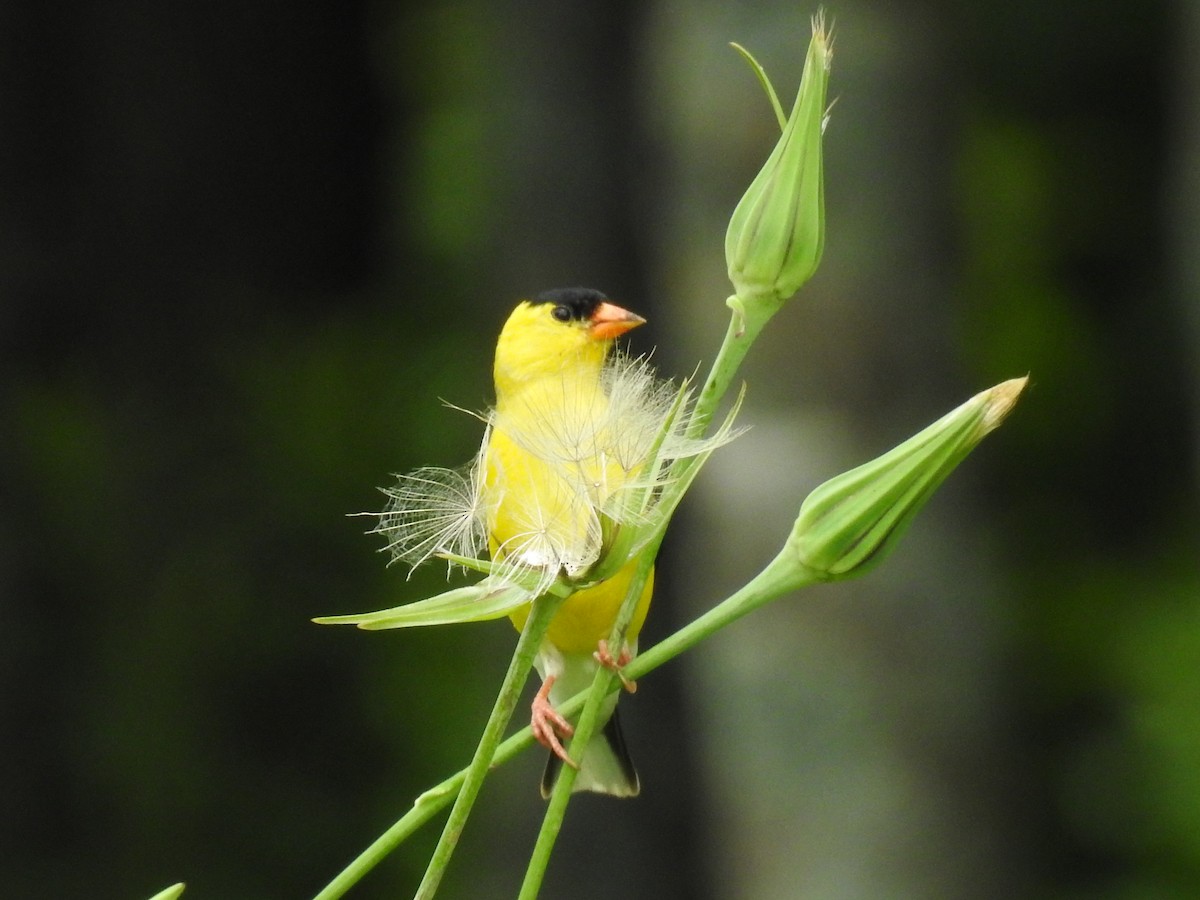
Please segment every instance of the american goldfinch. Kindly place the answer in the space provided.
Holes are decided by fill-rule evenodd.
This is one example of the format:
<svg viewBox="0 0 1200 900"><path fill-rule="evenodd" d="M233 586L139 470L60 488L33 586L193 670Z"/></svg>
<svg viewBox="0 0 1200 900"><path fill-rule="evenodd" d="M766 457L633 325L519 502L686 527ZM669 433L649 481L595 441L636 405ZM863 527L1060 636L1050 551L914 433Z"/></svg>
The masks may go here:
<svg viewBox="0 0 1200 900"><path fill-rule="evenodd" d="M645 320L613 303L596 290L577 288L548 291L520 303L509 317L498 339L494 367L496 405L483 457L484 474L482 496L489 545L493 558L575 574L586 570L599 548L601 523L598 514L636 476L639 460L620 457L620 430L638 425L619 420L603 374L615 339ZM647 580L626 635L626 646L613 658L605 643L631 583L635 562L631 562L606 580L572 594L555 613L535 662L543 683L531 708L534 735L551 753L541 789L548 796L561 760L575 767L560 743L573 729L554 707L590 685L599 664L615 668L631 659L652 596L653 575ZM627 797L639 793L639 780L623 740L616 712L617 694L611 694L602 713L603 728L579 762L574 788ZM530 608L524 606L510 616L518 630L523 627Z"/></svg>
<svg viewBox="0 0 1200 900"><path fill-rule="evenodd" d="M575 766L561 743L573 730L555 706L589 686L599 665L618 672L633 657L653 591L653 568L639 597L622 646L613 654L605 644L631 586L639 557L661 531L706 458L738 433L731 425L738 404L711 436L696 436L689 388L658 378L647 362L612 351L616 338L645 321L589 288L551 290L519 303L500 331L494 365L496 405L480 417L487 425L476 459L460 470L428 466L398 477L374 532L385 536L392 559L416 567L433 558L489 574L477 585L388 611L323 620L381 628L474 621L508 615L519 630L525 626L532 600L561 580L576 588L555 612L534 662L544 681L532 705L534 736L551 751L541 789L550 792L562 762ZM606 699L600 731L579 762L574 788L622 796L637 795L640 784L619 731L615 693ZM635 686L621 676L627 691Z"/></svg>

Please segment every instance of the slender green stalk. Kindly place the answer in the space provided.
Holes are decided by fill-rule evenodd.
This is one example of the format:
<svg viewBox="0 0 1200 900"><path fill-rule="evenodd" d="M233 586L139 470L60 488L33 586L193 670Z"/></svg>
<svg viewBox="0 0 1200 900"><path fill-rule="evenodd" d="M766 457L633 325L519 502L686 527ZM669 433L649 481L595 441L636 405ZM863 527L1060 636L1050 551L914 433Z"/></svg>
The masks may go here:
<svg viewBox="0 0 1200 900"><path fill-rule="evenodd" d="M627 677L635 680L658 668L750 612L791 592L827 580L821 573L788 571L777 564L779 558L731 596L667 638L643 652L622 670Z"/></svg>
<svg viewBox="0 0 1200 900"><path fill-rule="evenodd" d="M411 810L395 823L361 853L315 896L313 900L336 900L342 896L415 831L448 805L456 795L468 771L464 769L420 796Z"/></svg>
<svg viewBox="0 0 1200 900"><path fill-rule="evenodd" d="M547 628L562 599L546 594L534 601L491 714L441 836L414 900L431 900L445 871L479 791L487 775L497 748L514 710L533 660Z"/></svg>
<svg viewBox="0 0 1200 900"><path fill-rule="evenodd" d="M522 900L535 900L540 889L556 839L561 829L577 772L569 767L563 767L550 798L518 898ZM614 678L612 671L600 667L597 671L578 720L568 750L573 759L582 761L589 742L595 731L605 696L612 690ZM620 648L637 604L651 571L662 537L661 531L640 557L628 591L609 637L609 647Z"/></svg>
<svg viewBox="0 0 1200 900"><path fill-rule="evenodd" d="M752 344L768 321L770 317L744 315L736 308L731 317L724 340L694 407L692 419L689 429L690 436L697 436L704 432Z"/></svg>
<svg viewBox="0 0 1200 900"><path fill-rule="evenodd" d="M334 900L341 897L368 872L412 833L457 797L416 897L432 898L456 845L475 799L491 765L509 759L531 742L532 736L528 728L501 744L500 738L510 719L548 624L562 599L548 595L535 601L519 640L487 724L470 766L418 797L412 809L360 854L317 895L313 900Z"/></svg>
<svg viewBox="0 0 1200 900"><path fill-rule="evenodd" d="M577 770L568 766L563 766L551 794L517 900L535 900L541 887L554 845L564 820ZM573 758L581 761L596 724L599 702L592 702L597 695L602 701L606 691L589 690L584 695L586 699L583 710L575 726L575 732L568 749ZM597 673L597 680L611 682L614 676L609 672L601 668Z"/></svg>
<svg viewBox="0 0 1200 900"><path fill-rule="evenodd" d="M463 769L423 793L415 800L412 808L369 846L313 899L315 900L337 900L407 838L454 801L467 775L469 769ZM509 737L497 747L490 766L495 768L511 760L534 743L531 729L527 726ZM577 701L564 704L562 708L568 713L572 713L583 705L582 692Z"/></svg>

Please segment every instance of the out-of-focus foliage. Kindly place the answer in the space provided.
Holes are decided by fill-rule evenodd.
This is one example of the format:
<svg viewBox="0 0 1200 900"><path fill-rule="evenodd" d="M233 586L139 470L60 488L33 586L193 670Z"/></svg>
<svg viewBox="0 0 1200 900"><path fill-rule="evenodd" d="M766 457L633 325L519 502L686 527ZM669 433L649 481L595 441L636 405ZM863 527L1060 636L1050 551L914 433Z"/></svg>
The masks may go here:
<svg viewBox="0 0 1200 900"><path fill-rule="evenodd" d="M406 808L418 792L466 762L515 638L507 624L375 635L315 627L310 616L397 605L441 590L439 578L390 570L350 513L381 508L389 472L466 462L479 439L479 423L438 403L487 404L491 340L517 293L577 282L603 288L652 320L636 349L662 344L657 363L687 373L724 328L722 238L731 207L778 133L773 116L726 40L748 45L780 85L798 79L811 9L707 3L310 3L107 4L59 11L25 0L0 11L0 467L0 597L5 615L0 678L0 896L138 898L185 879L189 898L310 895ZM829 842L771 850L790 896L825 896L805 854L841 861L843 896L932 895L913 870L950 872L987 897L990 871L1041 896L1179 897L1200 881L1198 546L1194 294L1178 255L1194 245L1177 214L1197 86L1185 77L1200 31L1186 5L1094 3L858 3L831 6L836 56L826 157L828 226L823 271L763 338L784 363L751 377L750 398L769 401L733 464L773 474L769 496L743 495L755 519L793 519L811 467L787 484L790 465L848 467L971 390L1031 371L1020 412L909 536L920 566L944 566L921 582L899 552L875 578L906 601L891 606L840 593L741 629L762 643L721 677L735 690L766 674L777 692L738 694L760 753L747 760L720 757L721 696L664 668L628 704L626 727L647 788L635 803L579 802L551 870L546 895L705 898L725 887L767 897L750 857L786 831L774 820L737 832L730 804L761 781ZM447 896L507 896L536 828L538 759L491 779L445 888ZM968 848L935 829L880 843L837 844L862 796L860 830L903 815L879 797L941 804L988 831ZM726 568L687 597L665 576L645 639L652 641L755 559L721 556L737 539L716 527L717 543L668 546L667 574L698 552ZM829 440L854 437L856 458L753 453L781 415L811 422L832 407L849 411ZM929 584L986 605L968 638L921 654ZM388 860L354 896L400 896L419 878L432 833ZM922 731L920 699L937 696L992 741L984 757L946 732ZM706 120L732 91L761 115L732 149L713 140L733 119ZM927 546L966 520L978 559L945 559ZM956 667L969 665L988 693L956 692ZM886 766L856 768L866 732ZM895 705L869 705L899 683L917 685ZM679 175L688 153L707 167L696 185ZM937 663L906 682L908 652ZM838 713L802 703L818 693L839 700ZM820 612L854 608L858 619L821 620ZM698 759L722 760L719 783Z"/></svg>
<svg viewBox="0 0 1200 900"><path fill-rule="evenodd" d="M1027 801L1021 813L1036 838L1030 845L1051 883L1068 896L1081 892L1122 897L1186 897L1200 880L1200 793L1192 760L1200 750L1200 694L1189 689L1200 667L1200 524L1194 468L1196 338L1178 312L1197 298L1179 292L1169 199L1185 147L1170 143L1183 135L1179 104L1200 89L1170 52L1196 40L1195 16L1169 16L1170 9L1146 10L1133 22L1114 4L1067 4L1000 15L976 6L975 39L965 48L972 87L959 141L957 196L961 214L962 288L970 302L961 318L965 357L983 375L1026 365L1034 374L1034 401L1016 447L996 459L998 522L1015 616L1012 640L1015 716Z"/></svg>

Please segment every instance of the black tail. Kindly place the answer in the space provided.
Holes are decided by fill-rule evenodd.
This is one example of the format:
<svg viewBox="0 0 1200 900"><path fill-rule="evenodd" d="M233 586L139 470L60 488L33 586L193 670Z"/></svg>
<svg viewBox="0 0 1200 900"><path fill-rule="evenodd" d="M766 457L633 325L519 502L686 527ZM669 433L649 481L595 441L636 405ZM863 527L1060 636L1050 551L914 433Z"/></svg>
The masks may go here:
<svg viewBox="0 0 1200 900"><path fill-rule="evenodd" d="M622 797L636 796L640 791L640 781L624 740L617 711L615 710L604 726L601 733L589 746L573 787L573 791L591 791ZM542 778L541 791L543 798L549 798L563 763L555 754L550 752Z"/></svg>

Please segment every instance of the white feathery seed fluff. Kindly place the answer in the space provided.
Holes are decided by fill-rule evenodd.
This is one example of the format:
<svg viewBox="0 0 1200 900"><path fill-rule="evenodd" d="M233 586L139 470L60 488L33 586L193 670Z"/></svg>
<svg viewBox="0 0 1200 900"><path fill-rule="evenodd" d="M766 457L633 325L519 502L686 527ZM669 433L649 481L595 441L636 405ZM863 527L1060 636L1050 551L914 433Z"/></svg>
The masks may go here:
<svg viewBox="0 0 1200 900"><path fill-rule="evenodd" d="M654 523L656 494L669 480L673 461L706 453L732 440L739 432L726 425L707 438L687 437L692 395L670 380L659 378L647 359L614 352L605 363L601 378L602 393L556 398L554 410L527 409L503 417L494 410L481 417L487 424L479 453L469 465L458 469L427 467L397 477L396 484L382 490L390 498L373 532L384 536L393 562L404 562L414 569L429 559L445 555L482 559L488 557L487 521L489 506L501 500L484 489L484 456L492 430L500 430L533 456L553 468L556 489L563 495L559 509L577 511L586 528L563 529L539 518L536 507L528 512L529 524L497 554L523 570L540 570L550 582L564 569L569 576L583 572L597 560L602 550L603 521L636 527ZM606 475L611 465L620 469L619 488L610 491Z"/></svg>

